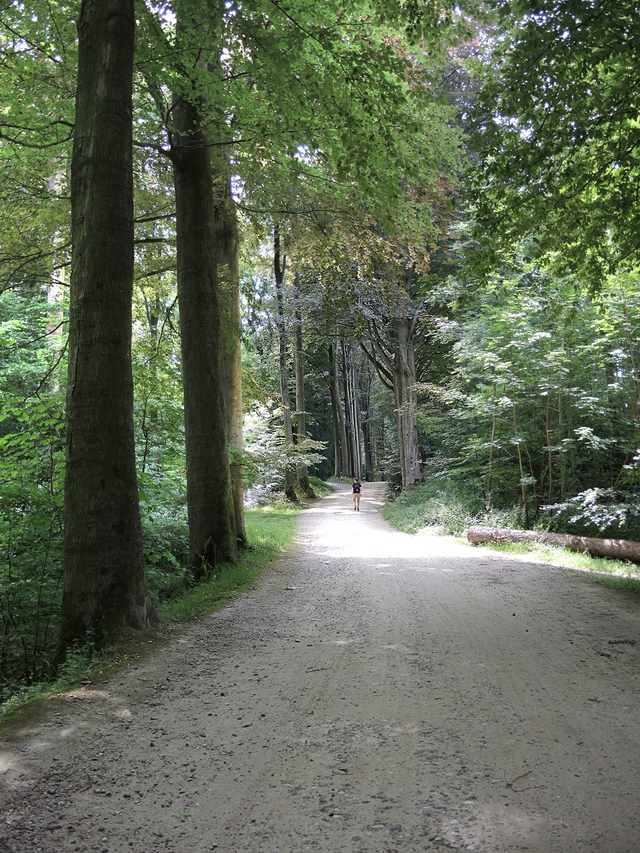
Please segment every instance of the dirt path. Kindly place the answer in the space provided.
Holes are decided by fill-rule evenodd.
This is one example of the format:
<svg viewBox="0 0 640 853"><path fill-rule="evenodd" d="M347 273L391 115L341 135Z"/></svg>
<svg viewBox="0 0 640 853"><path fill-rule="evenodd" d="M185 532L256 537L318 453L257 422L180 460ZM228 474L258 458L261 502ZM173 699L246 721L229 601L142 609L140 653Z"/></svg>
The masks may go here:
<svg viewBox="0 0 640 853"><path fill-rule="evenodd" d="M391 530L378 515L382 486L365 484L361 513L353 513L346 486L302 514L296 544L254 589L222 611L181 632L157 654L100 685L88 686L72 697L56 701L48 719L3 745L0 755L1 792L0 851L178 853L304 853L407 853L443 850L629 853L640 850L640 706L639 701L640 603L560 570L518 561L429 536L411 537Z"/></svg>

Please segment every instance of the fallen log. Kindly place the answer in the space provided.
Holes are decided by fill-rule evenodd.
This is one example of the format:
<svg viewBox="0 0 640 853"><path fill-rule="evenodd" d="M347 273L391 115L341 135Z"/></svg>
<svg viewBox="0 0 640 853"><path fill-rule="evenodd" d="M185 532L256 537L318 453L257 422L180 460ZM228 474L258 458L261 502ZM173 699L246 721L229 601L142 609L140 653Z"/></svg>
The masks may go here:
<svg viewBox="0 0 640 853"><path fill-rule="evenodd" d="M528 541L535 541L553 544L579 552L586 552L593 556L624 560L640 564L640 542L620 539L599 538L525 530L482 527L477 526L468 528L467 535L468 541L475 544L490 542L511 541L517 542Z"/></svg>

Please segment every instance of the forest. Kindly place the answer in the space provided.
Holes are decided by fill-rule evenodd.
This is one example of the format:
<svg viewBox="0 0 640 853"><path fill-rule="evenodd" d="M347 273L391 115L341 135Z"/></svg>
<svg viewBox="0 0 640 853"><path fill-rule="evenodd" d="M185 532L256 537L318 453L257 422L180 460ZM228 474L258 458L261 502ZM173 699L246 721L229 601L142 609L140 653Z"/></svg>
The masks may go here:
<svg viewBox="0 0 640 853"><path fill-rule="evenodd" d="M388 482L391 498L411 494L422 502L418 524L457 533L469 522L639 540L640 273L638 184L640 8L631 0L200 0L35 0L31 5L13 0L0 11L0 200L0 700L53 674L73 648L103 648L121 626L144 630L157 624L159 602L232 566L252 543L244 518L248 507L313 498L314 477Z"/></svg>

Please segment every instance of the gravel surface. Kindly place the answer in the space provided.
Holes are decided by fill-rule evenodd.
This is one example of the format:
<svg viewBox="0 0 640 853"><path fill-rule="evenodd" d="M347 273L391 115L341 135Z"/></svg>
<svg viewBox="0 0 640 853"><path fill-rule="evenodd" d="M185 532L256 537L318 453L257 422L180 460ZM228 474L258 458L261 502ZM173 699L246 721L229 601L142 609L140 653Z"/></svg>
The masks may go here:
<svg viewBox="0 0 640 853"><path fill-rule="evenodd" d="M248 593L196 624L173 631L157 652L101 683L51 701L45 716L5 741L0 749L0 851L179 853L304 853L409 853L440 850L635 853L640 850L638 660L640 649L640 604L635 597L607 590L567 571L475 549L444 538L398 533L380 518L383 484L364 484L361 513L353 512L348 486L343 486L301 514L296 542Z"/></svg>

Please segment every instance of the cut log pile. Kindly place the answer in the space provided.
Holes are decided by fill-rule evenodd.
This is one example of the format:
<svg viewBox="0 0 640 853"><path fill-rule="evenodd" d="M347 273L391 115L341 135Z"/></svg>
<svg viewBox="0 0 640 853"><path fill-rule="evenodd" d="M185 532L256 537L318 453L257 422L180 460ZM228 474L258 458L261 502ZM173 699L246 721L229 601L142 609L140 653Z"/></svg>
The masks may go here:
<svg viewBox="0 0 640 853"><path fill-rule="evenodd" d="M586 552L593 556L611 558L640 564L640 542L620 539L599 538L525 530L520 530L474 526L469 528L467 532L468 541L475 544L490 542L511 541L517 542L526 541L533 541L544 542L568 548L573 551Z"/></svg>

